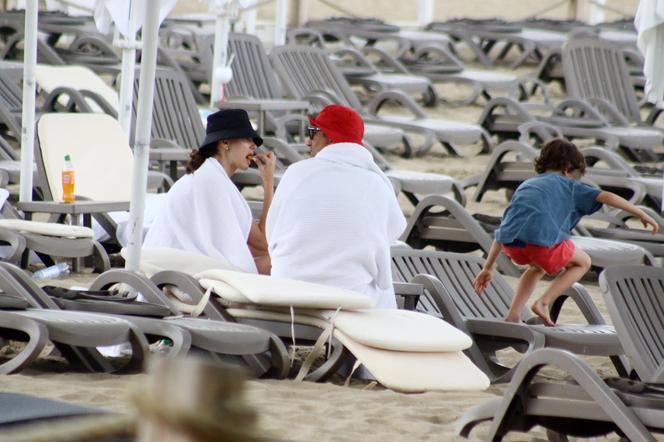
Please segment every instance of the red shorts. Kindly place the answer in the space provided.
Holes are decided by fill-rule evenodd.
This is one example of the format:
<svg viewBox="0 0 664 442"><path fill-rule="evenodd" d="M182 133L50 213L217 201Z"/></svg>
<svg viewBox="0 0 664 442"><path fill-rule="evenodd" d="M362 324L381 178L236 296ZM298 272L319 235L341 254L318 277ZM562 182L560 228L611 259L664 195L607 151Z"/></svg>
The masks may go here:
<svg viewBox="0 0 664 442"><path fill-rule="evenodd" d="M536 265L550 275L554 275L564 268L572 258L575 248L574 243L570 240L565 240L549 248L536 245L528 244L524 247L518 247L503 245L502 247L504 252L515 264L522 265Z"/></svg>

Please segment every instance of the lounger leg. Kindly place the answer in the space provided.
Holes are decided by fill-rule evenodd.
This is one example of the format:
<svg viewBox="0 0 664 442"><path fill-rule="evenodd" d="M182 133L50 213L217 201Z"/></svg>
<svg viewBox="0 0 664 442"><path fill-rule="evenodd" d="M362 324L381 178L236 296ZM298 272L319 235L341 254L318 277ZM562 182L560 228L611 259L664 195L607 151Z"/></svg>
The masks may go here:
<svg viewBox="0 0 664 442"><path fill-rule="evenodd" d="M6 363L0 365L0 374L8 374L15 373L29 366L33 361L37 359L45 346L48 342L48 329L42 324L25 317L7 312L0 312L0 323L4 328L17 330L28 335L28 340L25 347L21 352Z"/></svg>

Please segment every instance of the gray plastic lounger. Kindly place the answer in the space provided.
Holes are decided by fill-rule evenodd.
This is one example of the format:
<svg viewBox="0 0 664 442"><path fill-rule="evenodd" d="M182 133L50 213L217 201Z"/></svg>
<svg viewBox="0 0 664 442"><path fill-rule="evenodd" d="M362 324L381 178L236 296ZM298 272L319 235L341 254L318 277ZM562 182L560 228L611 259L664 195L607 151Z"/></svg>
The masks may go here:
<svg viewBox="0 0 664 442"><path fill-rule="evenodd" d="M453 251L462 253L479 250L486 256L491 246L493 232L498 226L501 219L479 214L474 215L455 201L443 196L429 196L421 200L410 218L400 239L415 248L422 248L429 245L441 250ZM655 260L652 254L642 246L613 240L596 238L575 234L570 239L590 256L595 269L616 265L635 265L645 263L655 265ZM508 258L501 254L497 262L497 267L500 272L517 277L522 273ZM584 234L588 233L578 225L576 231Z"/></svg>
<svg viewBox="0 0 664 442"><path fill-rule="evenodd" d="M12 340L17 340L25 343L23 349L12 357L4 361L0 365L0 374L9 374L18 372L27 367L38 358L44 348L49 341L48 331L46 327L37 321L12 312L12 310L24 310L28 307L28 303L23 299L4 294L0 296L0 330L2 330L0 337L7 341Z"/></svg>
<svg viewBox="0 0 664 442"><path fill-rule="evenodd" d="M597 108L612 121L621 126L655 130L652 125L653 114L646 121L642 120L633 80L630 76L630 72L627 66L623 49L614 43L600 39L586 38L570 40L562 47L562 61L565 78L566 88L570 97L585 100ZM660 111L654 109L655 114Z"/></svg>
<svg viewBox="0 0 664 442"><path fill-rule="evenodd" d="M266 332L253 327L203 319L177 317L181 313L150 280L135 273L119 270L110 270L100 275L90 286L90 291L105 290L117 284L125 284L144 296L151 304L140 303L118 300L89 299L83 300L51 299L23 270L8 264L0 264L14 278L14 282L24 290L20 295L34 300L45 308L56 310L62 309L84 311L108 314L129 322L153 341L163 338L169 338L174 344L168 356L175 357L187 354L191 348L203 351L217 359L232 360L239 356L254 355L271 352L272 356L269 374L278 377L283 377L287 369L287 354L285 349L274 345L275 340ZM265 371L255 371L254 375L264 375Z"/></svg>
<svg viewBox="0 0 664 442"><path fill-rule="evenodd" d="M48 338L68 361L72 365L79 369L108 372L117 371L108 360L97 351L95 347L114 345L128 342L131 347L131 358L121 370L126 371L139 371L143 369L145 359L148 353L148 344L145 336L127 321L106 315L50 310L31 297L25 296L25 292L12 275L6 268L13 265L6 263L0 263L0 288L3 293L11 294L23 297L29 303L30 308L23 310L13 310L13 314L28 318L44 326L48 332Z"/></svg>
<svg viewBox="0 0 664 442"><path fill-rule="evenodd" d="M634 371L642 381L664 384L664 269L656 267L632 266L607 268L600 276L600 287L610 315Z"/></svg>
<svg viewBox="0 0 664 442"><path fill-rule="evenodd" d="M648 384L623 378L601 379L596 372L578 357L564 350L552 349L540 349L525 357L517 367L512 380L502 398L492 400L467 410L455 423L455 433L467 438L475 426L483 422L491 421L491 426L485 440L500 441L510 432L527 432L535 426L540 425L546 429L550 440L568 440L560 435L567 435L587 438L606 435L612 433L632 441L655 441L654 433L664 433L664 392L659 384ZM544 368L556 368L572 379L573 383L544 381L535 381L535 377Z"/></svg>
<svg viewBox="0 0 664 442"><path fill-rule="evenodd" d="M274 48L270 55L273 64L289 94L298 99L316 99L320 102L332 102L352 107L362 115L367 122L399 128L407 132L414 132L427 138L415 154L425 154L431 147L435 141L439 141L452 155L460 155L455 145L483 142L485 152L491 148L491 141L485 131L476 125L430 118L410 97L397 91L378 93L369 104L366 112L346 80L322 49L298 46L284 46ZM385 103L395 101L409 111L411 116L377 114Z"/></svg>
<svg viewBox="0 0 664 442"><path fill-rule="evenodd" d="M474 255L393 248L392 253L393 276L394 280L423 284L425 289L424 299L420 299L417 309L433 315L441 316L456 327L473 337L474 345L465 353L495 382L507 382L513 374L513 368L504 367L494 353L503 348L511 347L520 352L527 353L544 346L567 349L576 353L610 356L619 373L626 373L625 367L619 355L624 354L614 328L605 323L587 291L577 283L550 307L551 318L557 318L567 297L571 298L582 312L589 325L560 324L555 327L535 325L538 318L534 317L527 308L523 310L524 324L508 323L504 320L513 296L513 290L500 274L495 272L490 287L480 296L475 293L472 283L475 277L482 269L483 259Z"/></svg>
<svg viewBox="0 0 664 442"><path fill-rule="evenodd" d="M231 33L229 37L229 53L234 54L233 69L234 73L233 78L227 86L226 95L228 100L226 106L243 107L248 110L258 107L266 110L265 122L274 125L273 118L286 111L291 112L302 111L302 105L308 101L292 100L284 98L283 92L276 75L260 39L254 35L238 33ZM406 142L403 131L397 128L373 124L366 122L364 138L373 145L382 149L393 150Z"/></svg>

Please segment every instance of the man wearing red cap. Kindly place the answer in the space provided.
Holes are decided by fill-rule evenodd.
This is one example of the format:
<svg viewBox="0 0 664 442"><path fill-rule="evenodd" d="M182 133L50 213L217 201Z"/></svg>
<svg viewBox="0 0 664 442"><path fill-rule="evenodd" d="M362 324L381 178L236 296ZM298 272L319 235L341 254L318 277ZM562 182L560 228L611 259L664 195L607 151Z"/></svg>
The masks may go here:
<svg viewBox="0 0 664 442"><path fill-rule="evenodd" d="M290 165L281 179L268 215L266 228L273 275L358 291L374 299L378 308L397 308L392 284L390 246L404 230L406 221L397 202L395 191L390 181L376 165L370 152L362 146L364 123L359 114L351 108L338 105L328 105L314 118L310 117L309 137L307 144L311 150L312 158Z"/></svg>

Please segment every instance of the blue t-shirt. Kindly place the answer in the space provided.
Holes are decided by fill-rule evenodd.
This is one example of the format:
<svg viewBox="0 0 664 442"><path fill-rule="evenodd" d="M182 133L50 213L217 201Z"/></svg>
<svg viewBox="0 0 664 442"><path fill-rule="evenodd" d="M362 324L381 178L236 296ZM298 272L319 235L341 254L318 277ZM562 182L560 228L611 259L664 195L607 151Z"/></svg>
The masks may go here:
<svg viewBox="0 0 664 442"><path fill-rule="evenodd" d="M530 244L550 247L564 240L569 239L571 231L583 216L596 212L603 205L596 200L601 190L564 176L556 172L542 174L523 182L517 189L509 205L504 214L500 227L496 232L495 237L497 242L504 245L523 246Z"/></svg>

